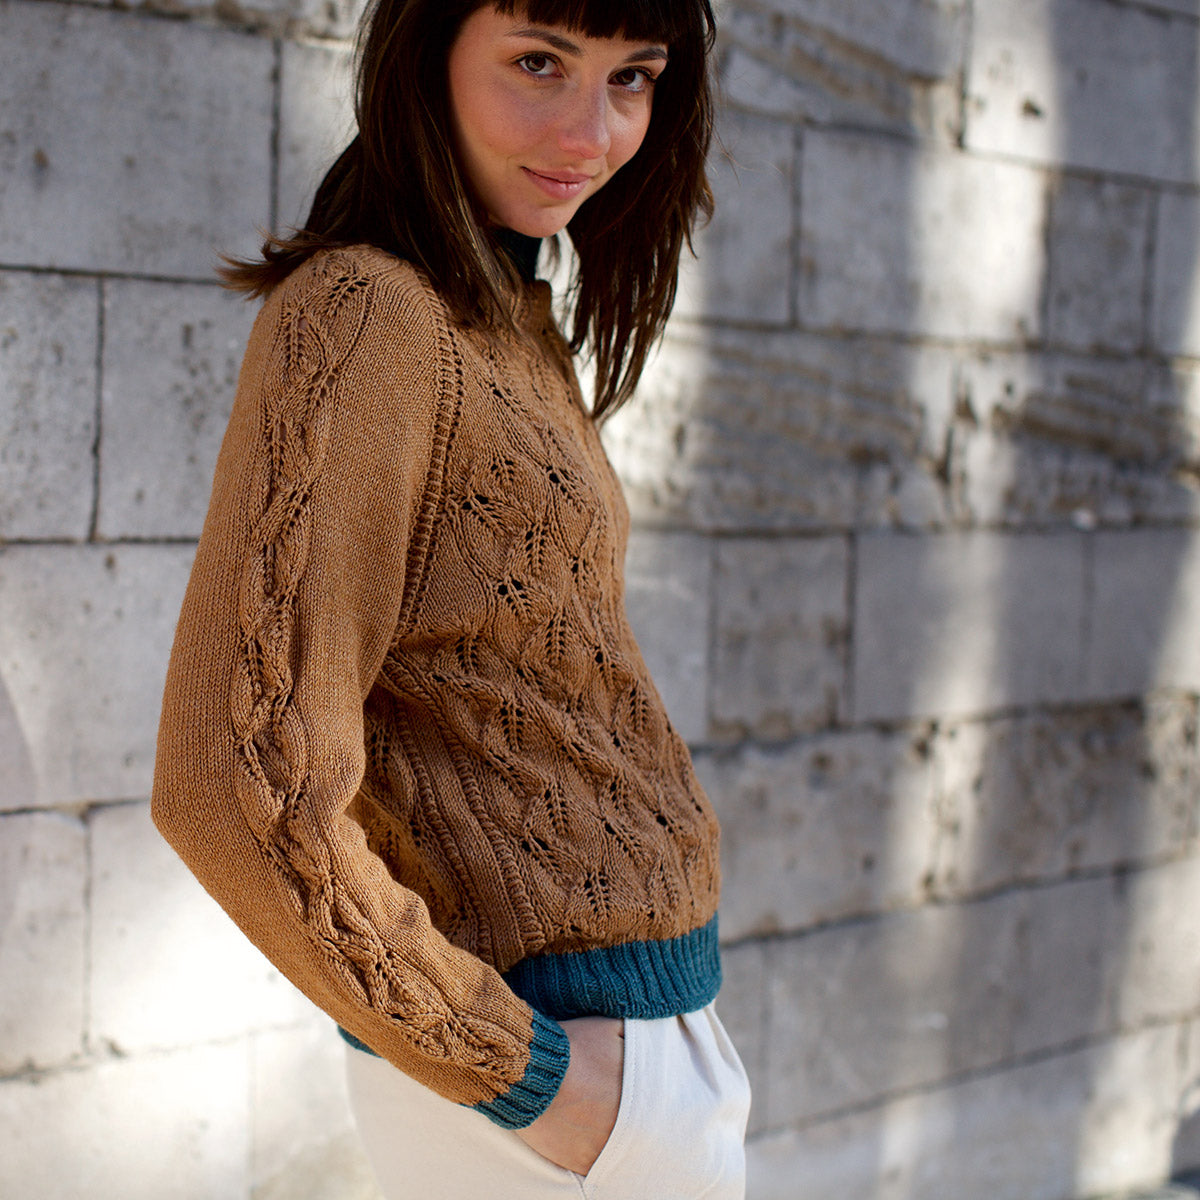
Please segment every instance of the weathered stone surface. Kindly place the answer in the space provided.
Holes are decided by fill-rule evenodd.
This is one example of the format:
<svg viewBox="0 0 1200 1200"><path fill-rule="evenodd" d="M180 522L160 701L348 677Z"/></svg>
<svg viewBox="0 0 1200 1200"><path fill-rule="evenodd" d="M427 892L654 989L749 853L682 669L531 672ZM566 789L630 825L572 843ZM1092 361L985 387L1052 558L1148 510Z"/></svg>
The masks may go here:
<svg viewBox="0 0 1200 1200"><path fill-rule="evenodd" d="M864 1111L758 1140L749 1147L749 1195L756 1200L825 1200L832 1195L870 1197L874 1200L948 1200L986 1196L993 1200L1060 1200L1064 1197L1090 1196L1159 1183L1169 1175L1179 1087L1176 1027L1152 1030L941 1089L896 1099Z"/></svg>
<svg viewBox="0 0 1200 1200"><path fill-rule="evenodd" d="M79 801L136 797L148 794L166 660L193 552L190 547L0 546L0 677L17 731L4 740L20 739L32 769L32 795L0 794L0 804L10 808L71 804Z"/></svg>
<svg viewBox="0 0 1200 1200"><path fill-rule="evenodd" d="M40 1078L0 1082L0 1125L5 1131L5 1152L0 1158L0 1195L37 1198L41 1200L78 1200L82 1186L90 1200L228 1200L248 1196L248 1079L246 1046L238 1043L149 1058L107 1061L86 1070L68 1071Z"/></svg>
<svg viewBox="0 0 1200 1200"><path fill-rule="evenodd" d="M927 743L922 736L860 732L818 737L791 748L772 751L751 748L699 758L701 780L712 797L722 823L722 932L731 938L796 931L836 919L919 903L932 862L936 834Z"/></svg>
<svg viewBox="0 0 1200 1200"><path fill-rule="evenodd" d="M98 810L91 818L93 881L92 885L90 1035L94 1044L111 1047L123 1054L238 1036L249 1031L312 1019L313 1008L259 953L199 885L153 827L145 804L129 804Z"/></svg>
<svg viewBox="0 0 1200 1200"><path fill-rule="evenodd" d="M232 403L240 362L256 307L230 292L212 286L134 281L110 281L105 284L105 335L98 533L105 538L197 538L209 500L214 465Z"/></svg>
<svg viewBox="0 0 1200 1200"><path fill-rule="evenodd" d="M955 418L948 433L945 472L951 483L955 512L974 522L1020 526L1072 523L1088 529L1097 524L1126 525L1136 520L1185 521L1197 510L1196 471L1198 437L1196 385L1190 369L1170 369L1136 359L1090 359L1075 355L962 355L957 363Z"/></svg>
<svg viewBox="0 0 1200 1200"><path fill-rule="evenodd" d="M261 1034L253 1038L251 1185L254 1200L380 1200L380 1194L352 1124L345 1084L345 1044L328 1020L320 1019L302 1029Z"/></svg>
<svg viewBox="0 0 1200 1200"><path fill-rule="evenodd" d="M781 122L729 112L721 118L720 137L710 161L710 175L717 206L713 221L698 232L695 259L685 255L681 270L677 312L682 316L785 324L791 313L793 204L796 165L793 134L789 126Z"/></svg>
<svg viewBox="0 0 1200 1200"><path fill-rule="evenodd" d="M0 538L86 537L91 523L94 485L93 445L96 431L96 367L99 309L97 284L88 280L10 271L0 273Z"/></svg>
<svg viewBox="0 0 1200 1200"><path fill-rule="evenodd" d="M1006 998L1011 1007L1011 1043L1005 1056L1024 1056L1111 1033L1117 1028L1116 994L1128 971L1124 942L1131 912L1122 888L1108 877L1070 882L1047 889L1031 891L1005 901L1015 912L1014 956L1005 973Z"/></svg>
<svg viewBox="0 0 1200 1200"><path fill-rule="evenodd" d="M353 36L358 19L365 6L365 0L143 0L139 7L148 11L173 16L187 16L266 33L297 37L313 34L328 38L348 38ZM123 0L98 0L104 4L123 8ZM82 0L90 4L96 0Z"/></svg>
<svg viewBox="0 0 1200 1200"><path fill-rule="evenodd" d="M58 814L25 814L0 817L0 1074L10 1074L26 1067L46 1067L64 1062L81 1053L84 1032L86 847L83 827L78 821Z"/></svg>
<svg viewBox="0 0 1200 1200"><path fill-rule="evenodd" d="M1191 858L1138 873L1129 878L1121 892L1126 915L1123 941L1109 952L1116 961L1114 979L1116 1020L1125 1028L1135 1028L1154 1021L1177 1020L1195 1012L1200 989L1200 860Z"/></svg>
<svg viewBox="0 0 1200 1200"><path fill-rule="evenodd" d="M1200 688L1200 630L1195 619L1200 596L1200 543L1192 531L1142 529L1098 534L1095 538L1090 645L1087 664L1089 691L1098 696L1136 696L1155 687Z"/></svg>
<svg viewBox="0 0 1200 1200"><path fill-rule="evenodd" d="M1045 233L1045 183L1039 173L1017 164L975 158L947 150L925 149L861 134L811 130L804 139L800 208L802 265L799 311L801 322L809 328L1012 341L1038 336Z"/></svg>
<svg viewBox="0 0 1200 1200"><path fill-rule="evenodd" d="M303 223L320 180L353 135L355 128L352 104L351 55L347 46L287 42L282 46L279 124L279 159L276 212L279 225L285 228Z"/></svg>
<svg viewBox="0 0 1200 1200"><path fill-rule="evenodd" d="M832 724L844 708L848 640L849 554L844 538L811 540L743 539L722 541L717 544L715 583L715 635L713 653L712 726L717 737L755 736L775 741Z"/></svg>
<svg viewBox="0 0 1200 1200"><path fill-rule="evenodd" d="M932 4L906 0L883 7L862 3L810 2L800 6L780 0L765 4L729 4L724 7L720 24L722 96L728 104L790 118L946 136L957 128L959 80L966 48L966 5L958 2Z"/></svg>
<svg viewBox="0 0 1200 1200"><path fill-rule="evenodd" d="M1167 354L1200 355L1200 306L1197 302L1197 274L1200 269L1200 198L1191 193L1164 191L1158 198L1158 214L1152 302L1152 339L1155 346Z"/></svg>
<svg viewBox="0 0 1200 1200"><path fill-rule="evenodd" d="M1200 1195L1200 1020L1194 1019L1186 1023L1185 1041L1181 1054L1183 1061L1183 1083L1179 1108L1179 1125L1175 1136L1173 1150L1173 1165L1176 1178L1187 1181ZM1179 1200L1197 1200L1194 1195L1179 1198Z"/></svg>
<svg viewBox="0 0 1200 1200"><path fill-rule="evenodd" d="M1154 196L1147 189L1068 175L1057 183L1051 202L1047 335L1050 342L1085 350L1102 348L1131 353L1145 342L1148 243Z"/></svg>
<svg viewBox="0 0 1200 1200"><path fill-rule="evenodd" d="M707 735L708 662L712 555L709 539L694 535L636 531L630 536L625 565L626 610L648 668L679 734L688 742L701 742Z"/></svg>
<svg viewBox="0 0 1200 1200"><path fill-rule="evenodd" d="M1007 718L986 723L949 725L932 740L940 833L935 887L944 895L963 895L1066 876L1072 872L1128 866L1180 853L1195 840L1198 799L1197 713L1193 698L1164 697L1151 703Z"/></svg>
<svg viewBox="0 0 1200 1200"><path fill-rule="evenodd" d="M1100 877L1004 894L984 902L909 911L780 943L768 960L768 1038L771 1045L763 1098L769 1127L810 1120L909 1089L1109 1035L1115 1031L1188 1018L1200 979L1200 921L1194 915L1200 863L1190 859L1120 878Z"/></svg>
<svg viewBox="0 0 1200 1200"><path fill-rule="evenodd" d="M855 603L854 712L856 720L888 720L985 712L1016 704L1059 702L1077 698L1080 692L1084 589L1083 539L1073 534L1024 535L978 532L916 538L903 535L866 535L858 541Z"/></svg>
<svg viewBox="0 0 1200 1200"><path fill-rule="evenodd" d="M1122 5L1092 3L1088 0L1014 0L1010 3L980 5L975 14L968 88L967 145L970 149L1110 172L1189 182L1196 178L1197 131L1194 108L1197 73L1197 53L1194 24Z"/></svg>
<svg viewBox="0 0 1200 1200"><path fill-rule="evenodd" d="M768 1037L771 1046L764 1100L770 1127L806 1121L900 1091L1001 1062L1010 1051L1014 1014L1011 975L1016 962L1020 904L1002 900L951 909L926 908L799 938L779 946L770 961Z"/></svg>
<svg viewBox="0 0 1200 1200"><path fill-rule="evenodd" d="M139 19L128 14L53 3L11 0L0 11L0 207L22 219L0 222L0 263L209 278L218 248L245 252L253 248L255 228L269 221L272 50L268 41L196 25Z"/></svg>
<svg viewBox="0 0 1200 1200"><path fill-rule="evenodd" d="M636 515L643 521L714 529L820 532L857 526L926 529L969 523L1021 527L1190 521L1200 510L1200 372L1182 363L1170 368L1141 360L1091 359L1078 354L1032 354L899 344L881 339L676 327L663 353L649 370L638 399L608 425L608 439Z"/></svg>
<svg viewBox="0 0 1200 1200"><path fill-rule="evenodd" d="M607 439L635 515L646 522L706 529L812 532L846 528L858 521L926 525L946 520L946 498L938 473L954 396L954 356L940 349L918 350L879 341L825 338L796 333L677 328L648 373L638 399L606 426Z"/></svg>

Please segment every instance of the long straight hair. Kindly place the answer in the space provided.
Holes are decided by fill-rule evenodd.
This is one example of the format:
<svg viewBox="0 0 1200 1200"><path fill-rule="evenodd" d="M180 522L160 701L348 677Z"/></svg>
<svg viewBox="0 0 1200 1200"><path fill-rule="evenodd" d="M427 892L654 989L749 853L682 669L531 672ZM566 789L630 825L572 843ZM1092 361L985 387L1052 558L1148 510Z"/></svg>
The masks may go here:
<svg viewBox="0 0 1200 1200"><path fill-rule="evenodd" d="M482 5L481 0L374 0L363 17L356 54L356 136L321 181L305 224L289 236L271 235L255 261L228 260L220 274L228 286L254 296L266 293L318 250L366 242L409 260L424 271L459 322L494 332L514 332L511 297L515 272L471 195L453 144L448 78L449 51L464 20ZM648 131L635 157L577 211L567 228L578 262L571 290L571 349L591 352L596 372L594 417L614 410L629 398L675 302L678 266L699 218L712 216L713 201L704 166L713 131L713 101L708 57L716 32L710 0L494 0L497 11L522 13L535 25L558 24L588 35L667 44L670 61L656 82Z"/></svg>

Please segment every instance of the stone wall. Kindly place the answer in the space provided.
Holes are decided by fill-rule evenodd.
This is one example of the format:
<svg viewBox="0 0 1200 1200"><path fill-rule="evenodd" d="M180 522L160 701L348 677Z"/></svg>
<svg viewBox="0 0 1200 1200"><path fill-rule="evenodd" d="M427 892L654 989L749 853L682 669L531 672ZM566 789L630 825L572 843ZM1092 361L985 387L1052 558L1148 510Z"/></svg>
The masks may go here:
<svg viewBox="0 0 1200 1200"><path fill-rule="evenodd" d="M729 0L721 10L722 148L712 164L721 207L687 272L674 329L636 404L608 427L638 526L628 559L630 609L667 700L723 816L728 983L720 1005L755 1079L750 1200L1075 1200L1157 1182L1200 1161L1200 557L1197 553L1200 209L1200 5L1190 0ZM0 0L0 1130L0 1195L18 1200L368 1200L374 1192L349 1130L330 1025L248 947L151 830L146 805L161 676L252 309L213 285L215 249L251 250L257 227L293 221L347 128L344 71L356 0L164 0L143 6Z"/></svg>

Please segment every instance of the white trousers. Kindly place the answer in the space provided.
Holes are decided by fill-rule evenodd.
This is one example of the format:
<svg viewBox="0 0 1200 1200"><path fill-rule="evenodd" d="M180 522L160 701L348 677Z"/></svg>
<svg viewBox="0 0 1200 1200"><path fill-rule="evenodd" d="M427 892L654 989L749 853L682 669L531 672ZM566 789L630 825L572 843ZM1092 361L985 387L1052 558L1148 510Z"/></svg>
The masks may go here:
<svg viewBox="0 0 1200 1200"><path fill-rule="evenodd" d="M409 1078L382 1059L347 1046L347 1068L351 1103L363 1143L386 1200L745 1200L744 1134L751 1096L744 1068L711 1005L700 1012L658 1020L625 1022L622 1091L616 1125L589 1174L580 1176L543 1159L511 1131L499 1127L482 1114L449 1101Z"/></svg>

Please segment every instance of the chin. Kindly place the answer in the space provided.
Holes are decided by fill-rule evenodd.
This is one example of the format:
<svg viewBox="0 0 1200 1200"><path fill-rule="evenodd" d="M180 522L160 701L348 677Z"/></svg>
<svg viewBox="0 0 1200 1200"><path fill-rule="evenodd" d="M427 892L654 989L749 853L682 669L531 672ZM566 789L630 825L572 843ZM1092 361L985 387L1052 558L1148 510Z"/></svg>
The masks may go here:
<svg viewBox="0 0 1200 1200"><path fill-rule="evenodd" d="M563 231L577 210L548 209L531 212L511 213L501 217L498 223L518 233L535 238L550 238Z"/></svg>

